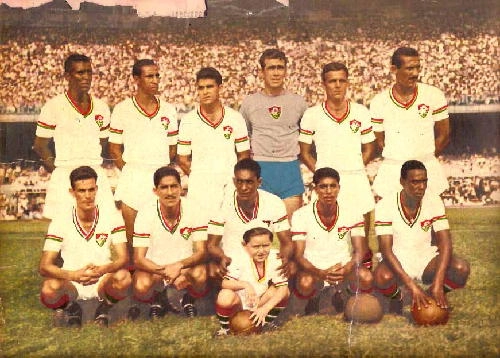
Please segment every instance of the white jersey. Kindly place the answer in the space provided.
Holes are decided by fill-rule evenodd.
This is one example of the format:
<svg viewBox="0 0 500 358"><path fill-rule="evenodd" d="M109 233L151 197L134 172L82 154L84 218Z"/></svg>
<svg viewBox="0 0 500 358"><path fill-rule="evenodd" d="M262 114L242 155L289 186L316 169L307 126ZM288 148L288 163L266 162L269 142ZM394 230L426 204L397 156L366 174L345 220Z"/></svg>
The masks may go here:
<svg viewBox="0 0 500 358"><path fill-rule="evenodd" d="M439 196L426 194L423 198L421 205L414 220L412 221L408 220L404 214L401 203L401 191L384 198L377 203L375 213L375 229L376 235L392 235L393 239L393 251L407 273L414 278L420 278L424 268L433 257L437 255L437 250L436 246L431 246L431 234L432 228L435 232L449 229L449 224L445 214L444 205Z"/></svg>
<svg viewBox="0 0 500 358"><path fill-rule="evenodd" d="M227 279L233 279L250 283L256 292L257 297L262 296L267 290L271 284L276 287L288 285L287 279L278 271L278 267L282 264L281 259L279 259L277 250L271 249L270 253L267 259L264 263L264 272L260 276L252 258L245 252L242 253L235 258L228 267L228 271L225 277Z"/></svg>
<svg viewBox="0 0 500 358"><path fill-rule="evenodd" d="M126 243L125 228L123 220L117 211L100 210L97 206L96 208L95 219L92 227L88 232L83 228L76 214L76 209L69 210L65 211L54 219L50 224L46 236L43 251L50 251L61 252L61 256L64 261L62 268L66 270L79 270L88 264L103 265L112 262L111 255L110 244Z"/></svg>
<svg viewBox="0 0 500 358"><path fill-rule="evenodd" d="M208 225L208 234L218 235L222 236L221 245L226 255L231 257L234 254L242 251L243 234L250 229L257 227L263 227L268 228L274 232L281 232L290 229L284 202L278 197L265 191L259 189L256 204L252 217L247 217L237 204L237 195L236 191L226 197L220 210L214 213Z"/></svg>
<svg viewBox="0 0 500 358"><path fill-rule="evenodd" d="M341 173L344 171L359 171L366 175L362 158L361 145L375 141L375 137L372 131L371 119L368 111L364 106L347 100L347 111L340 117L335 117L330 111L326 102L307 109L301 121L299 141L308 144L315 143L317 156L316 168L330 167L335 169Z"/></svg>
<svg viewBox="0 0 500 358"><path fill-rule="evenodd" d="M124 100L116 105L111 116L111 121L109 141L112 143L124 145L123 159L127 164L152 166L157 168L170 164L169 153L169 146L173 146L177 145L178 125L177 115L175 107L157 98L158 107L154 113L147 113L138 103L134 97Z"/></svg>
<svg viewBox="0 0 500 358"><path fill-rule="evenodd" d="M53 138L55 145L55 166L76 167L83 165L99 165L102 163L100 139L109 137L109 130L110 112L106 103L90 95L91 104L88 113L84 113L69 96L70 95L66 92L51 99L43 106L37 122L36 136L43 138Z"/></svg>
<svg viewBox="0 0 500 358"><path fill-rule="evenodd" d="M193 254L193 243L197 241L202 241L206 240L206 232L207 228L206 223L199 224L199 217L196 212L194 206L192 206L185 200L181 199L180 211L177 220L173 225L169 225L161 211L159 201L157 200L141 208L138 212L134 227L133 247L148 247L146 258L152 261L158 265L164 265L172 263L188 257Z"/></svg>
<svg viewBox="0 0 500 358"><path fill-rule="evenodd" d="M232 177L233 168L236 163L236 152L242 152L250 149L248 135L246 125L242 116L236 111L228 107L224 106L222 119L217 124L212 124L201 112L199 107L187 114L182 120L180 124L178 143L178 155L188 155L192 154L191 171L191 175L197 173L203 173L208 176L214 173L223 175L227 175L228 179Z"/></svg>
<svg viewBox="0 0 500 358"><path fill-rule="evenodd" d="M393 88L384 91L373 98L370 105L373 128L374 132L384 132L385 138L385 144L382 154L385 159L405 160L424 158L430 155L434 155L435 149L434 122L440 121L449 117L447 101L442 91L435 87L418 82L413 98L407 103L402 103L396 100L393 93Z"/></svg>
<svg viewBox="0 0 500 358"><path fill-rule="evenodd" d="M332 225L328 226L323 223L318 213L318 202L316 201L297 210L292 217L292 237L293 241L306 240L304 257L316 267L320 269L326 269L338 263L344 264L351 260L352 252L351 236L365 236L364 229L364 221L362 216L356 211L347 209L339 204L337 205L336 220Z"/></svg>

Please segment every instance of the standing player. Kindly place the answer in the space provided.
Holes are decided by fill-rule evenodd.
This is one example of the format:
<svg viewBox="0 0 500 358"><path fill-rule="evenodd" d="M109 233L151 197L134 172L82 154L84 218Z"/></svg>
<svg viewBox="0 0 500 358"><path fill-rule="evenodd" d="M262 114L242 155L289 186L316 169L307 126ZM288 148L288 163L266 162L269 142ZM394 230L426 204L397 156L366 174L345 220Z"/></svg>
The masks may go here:
<svg viewBox="0 0 500 358"><path fill-rule="evenodd" d="M402 313L402 294L398 285L402 284L408 288L412 295L413 305L419 308L428 304L428 295L432 296L440 307L447 308L448 304L445 293L453 289L461 288L465 285L470 271L468 262L452 255L452 244L448 221L445 214L444 206L438 195L427 191L427 171L422 162L411 160L404 163L401 169L400 181L403 190L383 198L377 205L375 212L375 227L383 260L374 271L375 283L379 289L386 297L390 298L390 311L397 313ZM425 284L431 284L426 294L414 280L420 280ZM431 245L431 233L435 233L437 247Z"/></svg>
<svg viewBox="0 0 500 358"><path fill-rule="evenodd" d="M366 252L362 214L343 203L338 203L337 199L340 189L340 177L336 170L327 167L315 170L313 178L317 200L297 210L292 217L292 233L295 246L295 258L299 269L297 276L295 296L303 300L307 299L311 303L306 307L306 314L312 313L318 308L319 300L315 300L324 282L336 286L338 294L341 288L345 287L352 293L359 291L364 292L371 292L373 278L371 272L360 263ZM337 311L343 310L341 296L335 295L332 301Z"/></svg>
<svg viewBox="0 0 500 358"><path fill-rule="evenodd" d="M204 296L207 292L206 285L206 267L204 263L206 256L206 221L202 221L199 226L200 216L192 204L180 199L182 189L179 173L172 167L161 167L154 174L154 192L158 198L149 205L143 206L138 213L134 231L134 261L136 269L134 276L134 295L137 300L151 304L150 315L153 319L162 316L165 312L166 307L162 304L165 300L165 291L166 285L172 285L178 290L188 288L182 299L182 304L185 314L191 317L196 315L194 303L195 298Z"/></svg>
<svg viewBox="0 0 500 358"><path fill-rule="evenodd" d="M343 63L333 62L323 66L321 75L326 95L326 102L307 109L302 119L299 140L301 158L304 164L313 172L318 168L330 167L337 169L343 181L342 189L339 194L339 202L356 203L356 206L364 216L365 228L365 239L363 245L363 250L368 252L365 262L367 266L371 267L371 251L368 251L368 238L370 223L370 214L375 205L374 199L364 166L373 158L375 145L375 137L373 133L369 112L364 106L354 103L345 97L349 86L347 67ZM316 146L317 160L312 156L312 144L313 140Z"/></svg>
<svg viewBox="0 0 500 358"><path fill-rule="evenodd" d="M46 306L55 310L55 325L62 325L66 322L77 325L81 324L82 311L75 299L85 300L97 297L102 302L96 310L95 319L98 324L107 325L109 321L109 311L113 304L124 298L131 283L130 273L123 268L128 260L124 222L116 211L109 211L96 205L97 181L97 173L87 165L73 170L70 175L71 193L75 200L73 209L60 212L52 221L47 232L39 269L44 279L41 290L41 302ZM64 261L62 268L57 265L59 252ZM111 246L114 253L112 258Z"/></svg>
<svg viewBox="0 0 500 358"><path fill-rule="evenodd" d="M89 94L92 78L92 67L90 58L80 54L72 54L65 59L64 66L64 76L68 83L68 87L65 92L49 100L42 108L37 124L36 135L34 143L34 150L40 156L46 169L52 172L45 201L44 216L51 219L60 212L72 207L72 198L67 189L69 185L68 179L71 171L76 168L83 165L91 166L99 174L98 183L100 190L97 199L97 203L114 206L113 197L110 186L104 171L100 166L102 162L101 152L109 134L109 109L106 103ZM55 143L55 154L49 149L49 142L52 137Z"/></svg>
<svg viewBox="0 0 500 358"><path fill-rule="evenodd" d="M259 162L262 169L262 189L272 193L284 200L289 219L295 210L302 206L302 195L304 191L304 186L300 170L300 164L297 158L299 151L298 141L300 120L307 107L305 100L300 96L285 90L284 86L288 59L282 51L275 49L266 49L259 59L265 90L248 96L243 100L240 111L247 122L253 155L253 159Z"/></svg>
<svg viewBox="0 0 500 358"><path fill-rule="evenodd" d="M448 188L448 181L436 157L441 153L449 142L450 127L447 102L442 91L432 86L417 82L421 70L420 59L417 50L407 47L400 47L394 53L391 60L391 71L395 76L396 82L392 87L375 96L372 100L370 106L374 132L384 159L379 169L373 185L374 192L381 197L400 190L399 179L399 172L402 164L406 161L412 159L422 161L428 170L429 176L429 190L436 194L440 194Z"/></svg>
<svg viewBox="0 0 500 358"><path fill-rule="evenodd" d="M145 203L153 201L155 197L151 189L150 184L155 170L174 161L176 150L178 128L176 111L174 107L156 97L159 87L159 68L152 59L143 59L135 62L132 69L132 75L137 87L135 95L117 104L112 112L109 145L109 153L114 160L118 168L122 170L115 194L115 199L122 202L121 208L126 227L127 237L130 253L132 250L132 239L134 228L134 222L139 208Z"/></svg>
<svg viewBox="0 0 500 358"><path fill-rule="evenodd" d="M200 102L198 107L186 115L180 123L178 145L178 163L184 172L189 175L188 190L187 197L197 203L206 219L219 208L223 198L225 188L230 182L232 168L237 161L250 156L248 135L244 120L239 113L228 107L222 105L219 94L222 86L222 77L216 69L209 67L200 70L196 75L196 85Z"/></svg>
<svg viewBox="0 0 500 358"><path fill-rule="evenodd" d="M291 240L290 229L285 207L282 201L276 196L258 188L262 181L259 163L247 157L239 162L234 167L234 176L233 180L236 190L226 196L220 210L213 214L208 226L208 248L212 261L209 265L210 270L209 277L222 278L227 273L227 268L233 257L238 255L242 251L241 240L245 231L257 226L268 227L276 234L280 242L280 256L283 263L282 268L286 277L294 274L293 255L293 244Z"/></svg>
<svg viewBox="0 0 500 358"><path fill-rule="evenodd" d="M229 333L229 318L240 310L249 309L253 311L251 318L256 326L266 326L270 329L274 328L273 322L278 315L286 306L289 295L289 291L286 278L280 274L281 263L276 254L271 248L273 237L272 232L265 228L257 227L245 232L243 236L243 245L245 252L230 264L229 269L222 283L222 289L218 295L216 303L216 313L222 328L215 334L222 337Z"/></svg>

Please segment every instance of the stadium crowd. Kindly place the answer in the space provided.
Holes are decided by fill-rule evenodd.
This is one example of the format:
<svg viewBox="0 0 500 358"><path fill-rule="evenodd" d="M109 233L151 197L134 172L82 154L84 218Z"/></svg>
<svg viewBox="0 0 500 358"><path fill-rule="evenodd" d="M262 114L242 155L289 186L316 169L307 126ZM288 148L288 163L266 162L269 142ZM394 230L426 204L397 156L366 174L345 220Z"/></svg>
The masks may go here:
<svg viewBox="0 0 500 358"><path fill-rule="evenodd" d="M146 57L155 58L159 63L162 76L160 86L163 99L176 105L180 112L186 112L194 106L194 74L201 66L215 66L224 76L225 88L222 94L225 105L238 108L243 96L256 90L259 86L257 57L266 47L276 46L288 53L291 60L287 87L304 96L311 105L324 99L319 74L321 64L333 60L346 62L351 72L351 98L362 104L368 104L373 95L391 83L388 58L393 48L403 44L410 44L421 52L423 61L422 82L437 86L444 91L450 104L483 104L498 103L498 70L494 61L498 56L498 38L483 8L473 15L444 16L440 11L400 18L343 17L319 24L283 21L283 19L253 18L233 23L198 22L183 27L178 23L165 29L145 30L88 29L84 32L65 28L4 28L0 45L2 81L0 85L0 113L38 113L44 102L64 90L62 59L72 52L85 52L92 58L95 70L92 91L111 106L132 94L133 86L129 70L135 59Z"/></svg>

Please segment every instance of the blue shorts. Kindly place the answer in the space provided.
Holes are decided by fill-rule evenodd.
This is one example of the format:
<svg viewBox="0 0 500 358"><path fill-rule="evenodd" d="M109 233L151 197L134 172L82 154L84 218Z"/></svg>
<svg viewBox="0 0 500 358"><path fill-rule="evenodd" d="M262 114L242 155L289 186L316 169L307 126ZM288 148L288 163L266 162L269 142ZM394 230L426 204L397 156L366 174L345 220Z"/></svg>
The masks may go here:
<svg viewBox="0 0 500 358"><path fill-rule="evenodd" d="M295 160L290 162L280 162L258 161L258 162L261 167L261 171L262 183L260 187L261 189L276 195L282 199L303 194L304 192L304 185L300 169L300 164L298 160Z"/></svg>

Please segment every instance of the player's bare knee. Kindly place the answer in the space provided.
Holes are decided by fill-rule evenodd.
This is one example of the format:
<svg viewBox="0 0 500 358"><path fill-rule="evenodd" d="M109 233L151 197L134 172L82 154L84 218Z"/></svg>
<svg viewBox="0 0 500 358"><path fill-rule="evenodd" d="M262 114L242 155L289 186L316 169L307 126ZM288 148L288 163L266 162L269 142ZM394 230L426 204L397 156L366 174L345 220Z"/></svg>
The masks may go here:
<svg viewBox="0 0 500 358"><path fill-rule="evenodd" d="M453 259L453 264L452 268L455 273L456 273L457 277L458 278L462 280L466 280L468 277L470 273L470 266L469 262L463 259L458 258L454 260Z"/></svg>
<svg viewBox="0 0 500 358"><path fill-rule="evenodd" d="M132 278L129 271L124 269L121 269L114 273L112 279L113 277L113 286L114 288L122 290L127 288L131 285L132 281Z"/></svg>
<svg viewBox="0 0 500 358"><path fill-rule="evenodd" d="M386 285L394 280L394 274L388 269L381 265L376 268L373 274L374 278L374 282L380 287L382 287Z"/></svg>
<svg viewBox="0 0 500 358"><path fill-rule="evenodd" d="M188 274L193 283L194 284L198 284L206 282L207 278L207 270L205 265L199 265L192 268L192 269L188 271Z"/></svg>
<svg viewBox="0 0 500 358"><path fill-rule="evenodd" d="M227 289L221 289L217 297L216 304L222 307L231 307L235 304L235 300L237 295L234 291Z"/></svg>
<svg viewBox="0 0 500 358"><path fill-rule="evenodd" d="M369 287L373 285L374 283L374 279L373 275L371 271L363 267L361 267L358 271L358 275L361 288L362 287Z"/></svg>
<svg viewBox="0 0 500 358"><path fill-rule="evenodd" d="M61 291L64 285L64 281L63 280L55 279L45 279L42 284L41 293L46 296L52 296L58 292Z"/></svg>
<svg viewBox="0 0 500 358"><path fill-rule="evenodd" d="M297 281L297 287L298 291L302 294L308 295L314 291L316 285L315 285L317 280L311 275L302 273L298 276Z"/></svg>

